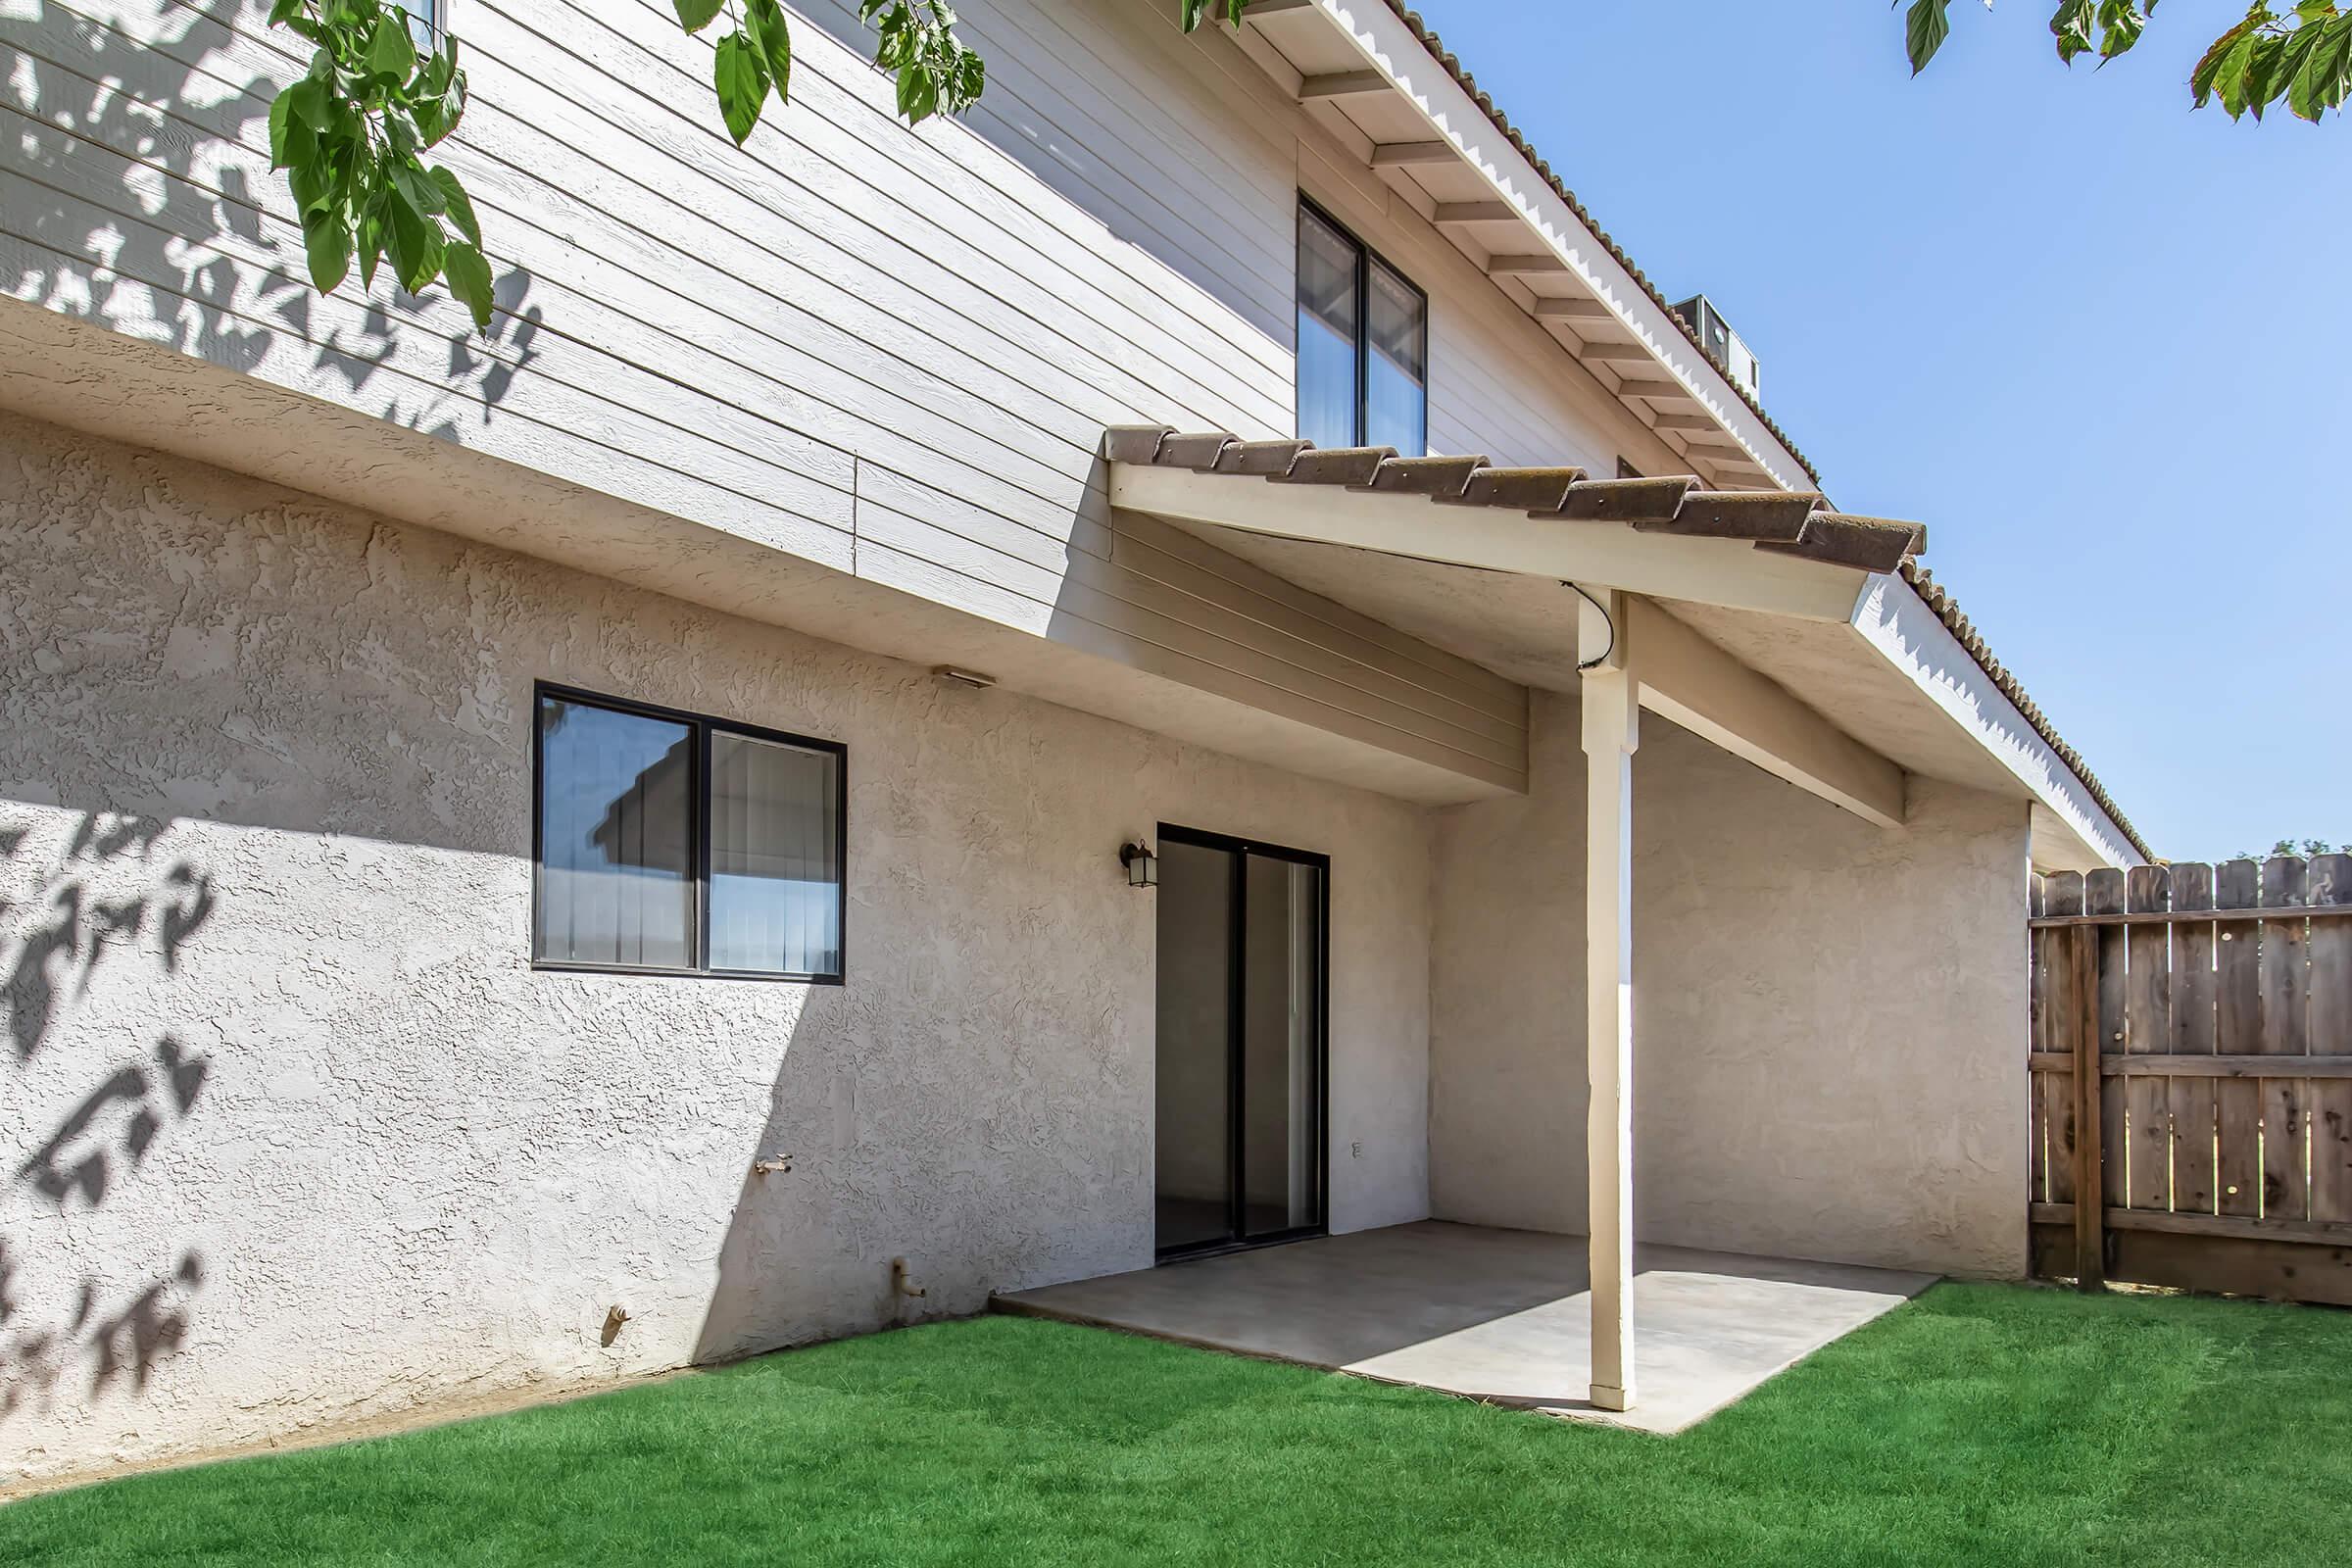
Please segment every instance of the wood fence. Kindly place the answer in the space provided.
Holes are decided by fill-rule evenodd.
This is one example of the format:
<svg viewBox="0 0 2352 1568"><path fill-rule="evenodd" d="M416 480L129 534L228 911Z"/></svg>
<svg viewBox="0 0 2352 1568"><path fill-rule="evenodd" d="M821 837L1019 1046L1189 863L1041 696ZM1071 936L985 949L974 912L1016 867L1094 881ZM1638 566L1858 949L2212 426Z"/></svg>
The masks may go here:
<svg viewBox="0 0 2352 1568"><path fill-rule="evenodd" d="M2067 873L2035 879L2031 909L2033 1183L2031 1225L2033 1271L2093 1287L2106 1280L2352 1305L2352 855Z"/></svg>

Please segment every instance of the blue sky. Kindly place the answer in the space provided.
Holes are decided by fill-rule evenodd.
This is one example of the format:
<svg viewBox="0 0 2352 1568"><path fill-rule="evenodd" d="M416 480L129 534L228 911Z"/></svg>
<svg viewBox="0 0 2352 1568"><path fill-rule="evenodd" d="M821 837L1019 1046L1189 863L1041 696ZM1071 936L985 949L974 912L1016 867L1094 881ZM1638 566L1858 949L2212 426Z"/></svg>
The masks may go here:
<svg viewBox="0 0 2352 1568"><path fill-rule="evenodd" d="M1875 0L1717 0L1700 4L1424 0L1425 18L1670 299L1705 290L1762 359L1766 406L1817 466L1841 509L1929 522L1929 564L2153 845L2167 858L2218 858L2287 836L2352 841L2352 314L2337 305L2352 229L2352 122L2232 123L2215 108L2191 114L2184 81L2203 45L2241 12L2234 0L2163 6L2137 51L2104 68L2060 66L2045 31L2050 0L1954 5L1951 42L1916 82L1901 56L1901 14Z"/></svg>

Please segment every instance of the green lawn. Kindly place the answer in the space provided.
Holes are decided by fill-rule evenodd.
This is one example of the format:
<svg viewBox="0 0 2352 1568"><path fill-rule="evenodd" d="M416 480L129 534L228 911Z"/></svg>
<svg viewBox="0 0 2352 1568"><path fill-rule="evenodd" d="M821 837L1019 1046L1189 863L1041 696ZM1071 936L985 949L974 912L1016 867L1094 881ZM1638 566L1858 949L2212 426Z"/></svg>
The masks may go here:
<svg viewBox="0 0 2352 1568"><path fill-rule="evenodd" d="M268 1564L1396 1562L2121 1564L2307 1562L2334 1557L2352 1485L2352 1313L2201 1300L2074 1295L2010 1287L1944 1286L1842 1342L1690 1434L1658 1440L1085 1329L1003 1317L945 1324L808 1349L591 1399L369 1442L128 1480L0 1507L0 1563L64 1567L206 1561Z"/></svg>

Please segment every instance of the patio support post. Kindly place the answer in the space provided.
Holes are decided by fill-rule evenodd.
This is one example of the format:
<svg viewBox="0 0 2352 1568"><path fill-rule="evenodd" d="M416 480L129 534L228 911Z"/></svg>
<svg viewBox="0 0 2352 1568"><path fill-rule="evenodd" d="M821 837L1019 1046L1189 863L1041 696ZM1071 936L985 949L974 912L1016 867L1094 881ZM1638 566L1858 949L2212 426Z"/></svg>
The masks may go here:
<svg viewBox="0 0 2352 1568"><path fill-rule="evenodd" d="M1626 595L1604 591L1580 609L1578 653L1590 662L1581 679L1582 742L1588 760L1586 844L1589 1102L1588 1149L1589 1258L1592 1308L1590 1399L1598 1408L1621 1411L1634 1407L1636 1396L1633 1279L1632 1081L1633 1067L1631 879L1632 761L1638 743L1639 691L1631 668Z"/></svg>

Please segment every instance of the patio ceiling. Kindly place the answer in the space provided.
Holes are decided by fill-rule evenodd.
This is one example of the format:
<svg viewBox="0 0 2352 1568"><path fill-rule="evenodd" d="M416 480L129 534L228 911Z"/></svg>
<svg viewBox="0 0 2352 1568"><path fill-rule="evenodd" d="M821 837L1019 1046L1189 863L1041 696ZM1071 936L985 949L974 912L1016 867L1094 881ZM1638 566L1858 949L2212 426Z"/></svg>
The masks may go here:
<svg viewBox="0 0 2352 1568"><path fill-rule="evenodd" d="M2135 862L2146 849L1941 593L1939 606L1912 584L1916 525L1834 514L1808 494L1724 493L1690 489L1691 481L1587 481L1570 468L1496 468L1474 457L1399 460L1383 449L1316 452L1297 442L1242 443L1219 433L1182 436L1146 426L1110 432L1112 504L1160 515L1283 577L1524 684L1575 692L1580 657L1574 584L1634 594L1633 622L1652 656L1642 677L1642 704L1796 785L1886 826L1902 820L1900 774L1916 773L2033 803L2035 863L2055 870Z"/></svg>

